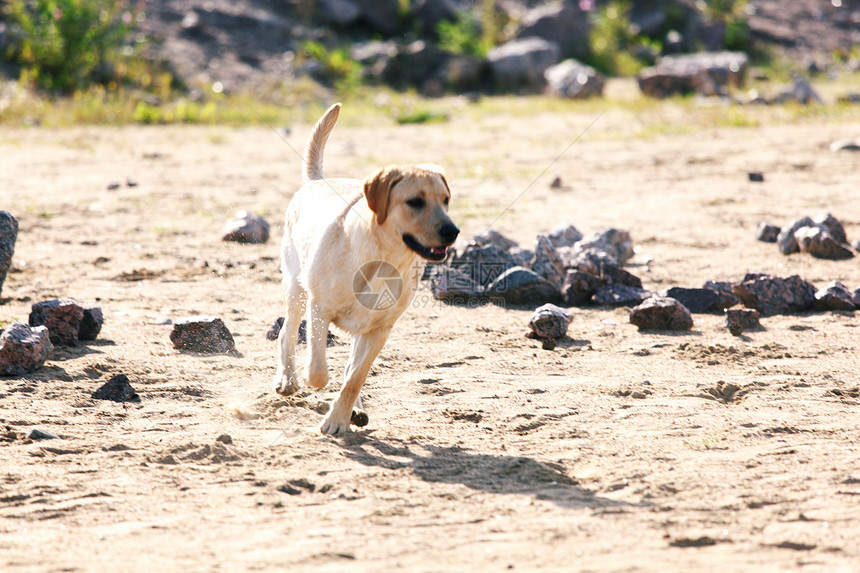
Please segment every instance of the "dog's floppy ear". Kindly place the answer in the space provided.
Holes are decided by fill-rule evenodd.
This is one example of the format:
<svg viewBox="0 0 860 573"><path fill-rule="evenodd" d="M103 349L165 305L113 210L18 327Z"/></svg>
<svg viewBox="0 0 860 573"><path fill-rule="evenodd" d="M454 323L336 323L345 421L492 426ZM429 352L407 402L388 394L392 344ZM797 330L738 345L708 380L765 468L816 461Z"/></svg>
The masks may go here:
<svg viewBox="0 0 860 573"><path fill-rule="evenodd" d="M388 166L380 169L365 180L364 185L364 193L369 207L376 214L377 224L383 224L387 216L390 192L394 185L403 179L404 175L398 167Z"/></svg>

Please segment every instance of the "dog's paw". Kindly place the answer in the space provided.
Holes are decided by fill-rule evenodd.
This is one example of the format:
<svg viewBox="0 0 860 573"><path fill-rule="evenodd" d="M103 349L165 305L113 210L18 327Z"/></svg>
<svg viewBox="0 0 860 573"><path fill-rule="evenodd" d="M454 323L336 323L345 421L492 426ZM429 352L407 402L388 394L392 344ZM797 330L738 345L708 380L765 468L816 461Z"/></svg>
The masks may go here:
<svg viewBox="0 0 860 573"><path fill-rule="evenodd" d="M334 416L330 412L324 419L320 427L320 429L323 434L334 435L342 435L349 431L349 418Z"/></svg>
<svg viewBox="0 0 860 573"><path fill-rule="evenodd" d="M308 377L307 384L312 387L317 389L321 389L328 385L329 380L329 376L327 370L321 370L317 372L308 372Z"/></svg>
<svg viewBox="0 0 860 573"><path fill-rule="evenodd" d="M275 376L273 384L274 391L279 394L285 396L290 396L296 393L299 389L299 384L294 380L285 375Z"/></svg>

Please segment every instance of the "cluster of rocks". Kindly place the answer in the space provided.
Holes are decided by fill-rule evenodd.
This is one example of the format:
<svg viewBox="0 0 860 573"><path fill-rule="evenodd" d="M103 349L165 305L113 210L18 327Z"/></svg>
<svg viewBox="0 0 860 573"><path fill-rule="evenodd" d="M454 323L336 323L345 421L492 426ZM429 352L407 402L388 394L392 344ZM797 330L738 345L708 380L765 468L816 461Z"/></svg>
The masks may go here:
<svg viewBox="0 0 860 573"><path fill-rule="evenodd" d="M860 250L860 240L854 241L853 246L849 244L844 225L830 213L822 213L813 218L805 216L794 219L785 226L779 227L767 221L762 221L758 226L756 232L756 239L765 242L776 243L780 252L785 255L790 255L796 253L807 253L817 258L837 260L854 258L854 250Z"/></svg>
<svg viewBox="0 0 860 573"><path fill-rule="evenodd" d="M76 346L82 341L95 340L100 331L103 323L101 308L69 299L54 299L33 304L27 325L16 321L0 335L0 375L21 375L33 372L43 366L45 362L52 354L55 345Z"/></svg>

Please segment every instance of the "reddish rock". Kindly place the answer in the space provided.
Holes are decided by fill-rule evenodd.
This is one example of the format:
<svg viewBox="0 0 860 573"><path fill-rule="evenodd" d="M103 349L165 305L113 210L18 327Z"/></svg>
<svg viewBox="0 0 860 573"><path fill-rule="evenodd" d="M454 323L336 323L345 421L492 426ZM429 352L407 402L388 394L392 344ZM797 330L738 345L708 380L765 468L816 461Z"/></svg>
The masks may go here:
<svg viewBox="0 0 860 573"><path fill-rule="evenodd" d="M733 336L739 336L744 330L752 330L762 328L759 321L760 313L754 309L725 309L726 322L726 326Z"/></svg>
<svg viewBox="0 0 860 573"><path fill-rule="evenodd" d="M566 306L578 306L590 301L599 288L605 285L605 281L594 275L580 271L574 270L567 272L562 285L563 304Z"/></svg>
<svg viewBox="0 0 860 573"><path fill-rule="evenodd" d="M466 274L461 271L457 268L443 267L438 268L431 276L431 291L434 297L438 300L442 300L447 302L464 304L482 296L482 288L478 285Z"/></svg>
<svg viewBox="0 0 860 573"><path fill-rule="evenodd" d="M27 374L39 369L52 354L53 349L48 330L45 326L37 326L33 328L15 320L0 336L0 375L7 376L17 376Z"/></svg>
<svg viewBox="0 0 860 573"><path fill-rule="evenodd" d="M170 335L170 339L176 349L207 353L226 353L234 350L235 346L233 338L223 321L217 317L200 316L177 320Z"/></svg>
<svg viewBox="0 0 860 573"><path fill-rule="evenodd" d="M815 308L822 310L842 310L851 311L855 310L854 294L842 283L838 281L833 281L815 293Z"/></svg>
<svg viewBox="0 0 860 573"><path fill-rule="evenodd" d="M642 330L690 330L693 325L693 320L690 312L685 306L675 299L667 297L653 296L630 310L630 322Z"/></svg>
<svg viewBox="0 0 860 573"><path fill-rule="evenodd" d="M8 272L11 267L13 254L18 232L18 222L16 218L7 211L0 210L0 293L2 293L2 289Z"/></svg>
<svg viewBox="0 0 860 573"><path fill-rule="evenodd" d="M29 326L39 326L43 325L47 327L51 340L55 344L61 345L76 346L79 340L81 325L84 315L84 310L82 305L71 299L54 299L33 304L29 318Z"/></svg>
<svg viewBox="0 0 860 573"><path fill-rule="evenodd" d="M815 300L816 288L796 275L787 278L783 278L761 273L748 273L741 283L733 286L733 292L746 307L756 309L764 316L769 316L803 311L811 308Z"/></svg>
<svg viewBox="0 0 860 573"><path fill-rule="evenodd" d="M794 236L800 252L808 253L817 258L833 260L839 260L852 258L854 254L850 247L837 241L833 236L822 227L802 227L795 232Z"/></svg>
<svg viewBox="0 0 860 573"><path fill-rule="evenodd" d="M531 269L537 274L555 285L561 286L565 276L564 266L560 258L553 245L547 237L543 235L538 235L535 244L535 253L534 258L531 264Z"/></svg>

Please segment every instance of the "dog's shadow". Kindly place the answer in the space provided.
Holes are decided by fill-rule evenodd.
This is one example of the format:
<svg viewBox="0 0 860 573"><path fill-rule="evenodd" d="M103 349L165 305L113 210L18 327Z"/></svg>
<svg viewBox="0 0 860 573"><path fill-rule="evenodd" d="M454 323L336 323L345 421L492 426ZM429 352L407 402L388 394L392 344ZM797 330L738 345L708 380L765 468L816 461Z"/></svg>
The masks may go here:
<svg viewBox="0 0 860 573"><path fill-rule="evenodd" d="M342 443L346 457L363 465L392 469L409 468L417 476L426 482L460 484L476 490L500 494L518 494L533 495L538 499L551 501L564 508L605 508L626 506L630 503L605 498L580 485L556 464L537 461L526 456L512 456L475 453L457 446L439 446L425 444L415 440L378 439L367 433L350 433Z"/></svg>

